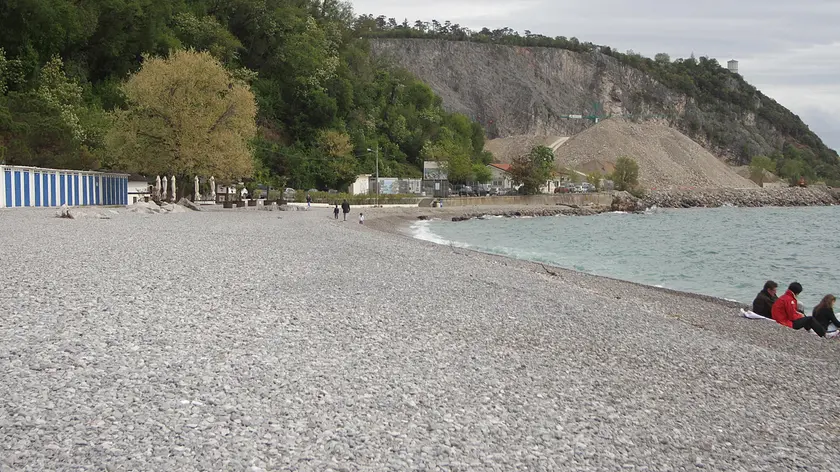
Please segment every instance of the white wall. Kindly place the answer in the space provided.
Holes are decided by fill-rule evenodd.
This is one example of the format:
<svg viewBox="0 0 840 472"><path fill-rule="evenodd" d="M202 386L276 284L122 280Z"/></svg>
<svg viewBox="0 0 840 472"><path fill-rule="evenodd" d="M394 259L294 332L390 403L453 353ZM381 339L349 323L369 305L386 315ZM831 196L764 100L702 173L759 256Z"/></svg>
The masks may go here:
<svg viewBox="0 0 840 472"><path fill-rule="evenodd" d="M348 192L352 195L365 195L369 193L370 189L370 185L369 180L371 176L370 174L363 174L358 176L356 181L350 186Z"/></svg>
<svg viewBox="0 0 840 472"><path fill-rule="evenodd" d="M500 188L505 189L511 189L513 186L513 184L509 174L502 170L492 166L486 166L490 169L492 177L491 182L491 186Z"/></svg>
<svg viewBox="0 0 840 472"><path fill-rule="evenodd" d="M128 181L128 204L132 204L138 201L143 201L145 196L150 195L149 188L149 184L144 181Z"/></svg>

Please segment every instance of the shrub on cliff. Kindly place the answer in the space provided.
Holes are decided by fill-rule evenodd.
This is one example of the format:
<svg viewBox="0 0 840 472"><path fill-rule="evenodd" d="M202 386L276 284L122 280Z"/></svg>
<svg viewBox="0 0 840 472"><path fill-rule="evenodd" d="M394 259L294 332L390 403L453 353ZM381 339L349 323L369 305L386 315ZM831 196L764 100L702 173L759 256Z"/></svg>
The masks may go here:
<svg viewBox="0 0 840 472"><path fill-rule="evenodd" d="M766 156L754 156L751 161L750 166L750 179L752 180L760 186L763 186L765 178L765 172L775 173L776 169L776 165L773 160Z"/></svg>

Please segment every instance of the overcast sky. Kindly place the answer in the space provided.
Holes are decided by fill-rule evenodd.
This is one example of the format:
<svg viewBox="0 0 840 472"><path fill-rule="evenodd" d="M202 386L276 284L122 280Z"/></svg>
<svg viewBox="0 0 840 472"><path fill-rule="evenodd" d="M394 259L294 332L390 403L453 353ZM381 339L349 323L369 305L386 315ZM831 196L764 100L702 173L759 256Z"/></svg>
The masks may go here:
<svg viewBox="0 0 840 472"><path fill-rule="evenodd" d="M526 0L515 2L500 0L428 0L420 1L352 0L356 14L383 15L401 20L450 21L474 29L486 26L492 29L506 26L522 32L526 30L545 35L573 37L625 51L630 49L650 57L659 52L666 52L674 58L696 55L714 57L722 64L737 58L741 75L760 90L797 114L832 148L840 150L840 32L834 28L840 24L840 0L763 1L751 0L624 0Z"/></svg>

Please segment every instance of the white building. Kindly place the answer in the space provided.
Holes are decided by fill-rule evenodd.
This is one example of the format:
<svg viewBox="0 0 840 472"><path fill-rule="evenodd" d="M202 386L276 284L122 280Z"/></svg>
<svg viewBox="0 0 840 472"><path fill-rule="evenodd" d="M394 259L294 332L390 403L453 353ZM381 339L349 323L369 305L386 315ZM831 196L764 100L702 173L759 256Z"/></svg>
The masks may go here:
<svg viewBox="0 0 840 472"><path fill-rule="evenodd" d="M487 166L490 171L492 176L491 181L491 187L504 190L508 190L514 187L510 172L511 164L500 164L492 163Z"/></svg>
<svg viewBox="0 0 840 472"><path fill-rule="evenodd" d="M737 74L738 72L738 66L739 64L737 60L731 60L727 62L727 67L730 72Z"/></svg>
<svg viewBox="0 0 840 472"><path fill-rule="evenodd" d="M152 185L149 184L148 180L145 176L134 174L130 174L128 181L128 204L133 204L139 201L144 201L146 197L150 197Z"/></svg>
<svg viewBox="0 0 840 472"><path fill-rule="evenodd" d="M360 174L354 183L350 185L348 192L352 195L365 195L370 193L371 188L370 183L372 175L370 174Z"/></svg>

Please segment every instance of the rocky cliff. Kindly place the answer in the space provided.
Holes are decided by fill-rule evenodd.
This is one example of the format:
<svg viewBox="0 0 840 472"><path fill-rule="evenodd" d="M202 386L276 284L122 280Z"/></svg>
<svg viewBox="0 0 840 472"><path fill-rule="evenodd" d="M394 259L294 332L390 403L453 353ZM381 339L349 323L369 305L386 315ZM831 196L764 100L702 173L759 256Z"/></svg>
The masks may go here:
<svg viewBox="0 0 840 472"><path fill-rule="evenodd" d="M811 166L820 167L823 176L840 172L836 153L829 150L796 116L751 87L735 74L724 80L726 90L720 91L717 82L694 80L694 87L715 88L703 91L704 102L665 86L641 70L601 52L577 52L556 48L522 47L428 39L375 39L370 41L372 54L408 70L430 85L443 99L444 104L449 110L466 114L482 124L491 138L525 135L571 136L591 126L589 121L563 118L568 115L630 116L640 119L656 119L678 129L716 155L734 164L746 164L753 155L780 152L787 143L812 152ZM729 101L719 97L722 93L739 98ZM717 79L728 71L719 71Z"/></svg>
<svg viewBox="0 0 840 472"><path fill-rule="evenodd" d="M551 135L570 136L585 129L592 124L586 120L561 118L567 115L589 115L596 112L594 103L599 102L603 107L603 112L611 115L662 113L664 108L670 114L679 115L685 110L686 98L669 90L640 71L622 65L615 59L598 53L586 54L559 49L515 47L452 41L417 39L378 39L371 41L371 52L377 57L384 58L408 70L430 85L441 97L448 110L462 113L480 122L485 127L489 139L519 135ZM653 96L665 106L653 109L641 99L642 95Z"/></svg>

